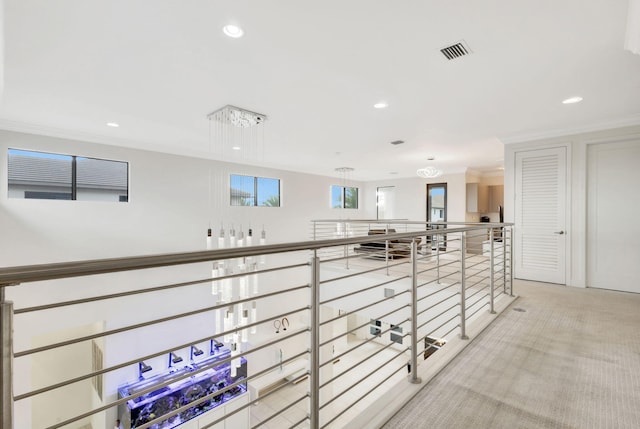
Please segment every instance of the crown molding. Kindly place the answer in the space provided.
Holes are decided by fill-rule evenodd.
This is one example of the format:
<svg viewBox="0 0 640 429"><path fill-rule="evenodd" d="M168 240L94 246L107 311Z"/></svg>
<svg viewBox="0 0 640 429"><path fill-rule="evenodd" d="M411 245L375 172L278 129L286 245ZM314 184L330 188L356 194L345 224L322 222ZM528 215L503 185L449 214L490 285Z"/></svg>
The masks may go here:
<svg viewBox="0 0 640 429"><path fill-rule="evenodd" d="M498 138L504 145L562 137L573 135L613 129L640 125L640 114L614 120L599 122L588 125L576 127L570 127L551 130L543 132L518 134L510 135L502 137L498 136Z"/></svg>
<svg viewBox="0 0 640 429"><path fill-rule="evenodd" d="M152 150L153 144L149 142L143 142L111 136L97 134L74 130L69 130L38 124L9 120L0 118L0 129L4 130L38 135L64 139L84 141L91 143L103 144L111 146L119 146L127 148L146 150Z"/></svg>

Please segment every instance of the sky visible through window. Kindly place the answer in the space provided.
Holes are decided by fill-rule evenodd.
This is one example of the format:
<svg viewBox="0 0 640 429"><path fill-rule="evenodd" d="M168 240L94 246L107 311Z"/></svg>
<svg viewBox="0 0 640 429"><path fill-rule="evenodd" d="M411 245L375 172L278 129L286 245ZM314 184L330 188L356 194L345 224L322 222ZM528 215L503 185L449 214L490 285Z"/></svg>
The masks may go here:
<svg viewBox="0 0 640 429"><path fill-rule="evenodd" d="M265 178L251 176L231 175L231 187L232 205L256 206L280 206L280 183L279 179Z"/></svg>
<svg viewBox="0 0 640 429"><path fill-rule="evenodd" d="M337 208L358 209L358 188L354 187L345 187L336 185L332 185L331 190L331 208Z"/></svg>
<svg viewBox="0 0 640 429"><path fill-rule="evenodd" d="M56 159L67 160L71 160L73 156L67 155L62 155L49 153L29 151L16 149L9 149L8 152L9 155L18 155L35 157L39 158Z"/></svg>

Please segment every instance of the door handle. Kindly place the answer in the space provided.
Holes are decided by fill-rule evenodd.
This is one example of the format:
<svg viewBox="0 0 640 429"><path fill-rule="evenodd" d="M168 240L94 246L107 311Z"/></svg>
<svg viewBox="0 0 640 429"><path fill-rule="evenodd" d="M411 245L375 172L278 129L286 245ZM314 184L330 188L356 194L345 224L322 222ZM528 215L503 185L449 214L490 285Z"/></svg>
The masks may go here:
<svg viewBox="0 0 640 429"><path fill-rule="evenodd" d="M557 234L562 235L566 233L563 231L556 231L558 232L554 232L554 234Z"/></svg>

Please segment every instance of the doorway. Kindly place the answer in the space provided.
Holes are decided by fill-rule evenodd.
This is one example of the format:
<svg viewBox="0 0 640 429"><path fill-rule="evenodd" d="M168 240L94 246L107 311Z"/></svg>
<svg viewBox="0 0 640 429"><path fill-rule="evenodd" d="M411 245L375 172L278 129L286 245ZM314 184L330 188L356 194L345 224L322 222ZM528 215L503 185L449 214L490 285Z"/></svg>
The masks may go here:
<svg viewBox="0 0 640 429"><path fill-rule="evenodd" d="M376 194L377 199L376 203L377 209L377 220L394 219L395 195L395 186L386 186L384 187L378 187Z"/></svg>
<svg viewBox="0 0 640 429"><path fill-rule="evenodd" d="M553 148L518 152L515 158L515 240L514 249L515 275L518 279L522 279L561 284L566 284L566 240L567 174L566 147Z"/></svg>
<svg viewBox="0 0 640 429"><path fill-rule="evenodd" d="M433 184L427 184L427 222L447 222L447 183L435 183ZM438 242L441 251L446 251L446 234L439 234L427 237L427 242L431 244L431 248L435 250L438 246ZM446 229L446 225L429 225L426 229Z"/></svg>
<svg viewBox="0 0 640 429"><path fill-rule="evenodd" d="M636 293L640 293L638 281L640 277L640 248L636 239L640 236L640 224L637 218L637 213L640 208L640 194L635 187L640 181L640 140L631 141L594 144L588 146L587 195L587 286Z"/></svg>

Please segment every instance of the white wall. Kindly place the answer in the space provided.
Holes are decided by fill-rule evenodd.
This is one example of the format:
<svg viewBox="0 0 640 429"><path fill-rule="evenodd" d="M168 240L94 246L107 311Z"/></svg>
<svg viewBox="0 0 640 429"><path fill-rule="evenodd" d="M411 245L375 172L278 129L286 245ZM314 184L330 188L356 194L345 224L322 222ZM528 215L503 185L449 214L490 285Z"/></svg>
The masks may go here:
<svg viewBox="0 0 640 429"><path fill-rule="evenodd" d="M0 184L0 219L6 244L0 248L0 264L4 266L152 253L203 250L206 230L210 222L216 231L222 221L226 226L233 222L237 231L241 223L246 231L250 224L255 231L265 226L270 242L296 241L309 239L309 220L320 218L338 218L340 210L330 209L330 185L341 183L339 179L205 160L48 137L0 131L0 161L4 171L7 164L7 147L80 155L129 162L130 172L129 203L105 203L85 201L64 201L7 199L7 176L3 173ZM232 173L281 178L282 207L229 207L228 175ZM360 210L349 210L349 217L359 218L364 212ZM363 186L355 181L354 186Z"/></svg>
<svg viewBox="0 0 640 429"><path fill-rule="evenodd" d="M623 141L637 139L640 135L640 126L633 126L564 136L510 144L505 145L505 222L514 222L515 192L515 154L520 151L527 150L560 147L565 147L567 151L567 191L568 199L566 229L568 236L566 273L567 285L579 287L587 287L586 266L587 197L587 146L592 144ZM619 209L630 210L640 213L640 207L631 206ZM630 184L629 192L637 192L636 184Z"/></svg>
<svg viewBox="0 0 640 429"><path fill-rule="evenodd" d="M211 223L215 235L223 222L226 229L232 221L236 229L252 227L257 237L264 224L269 242L304 241L310 238L310 220L340 218L341 212L330 207L330 185L340 184L340 178L324 177L171 155L0 130L0 163L3 167L0 184L0 267L139 255L204 250L207 229ZM129 162L130 172L129 203L86 201L26 200L7 197L7 148L68 154ZM207 305L215 305L209 283L181 288L153 296L143 295L22 315L15 320L15 351L28 349L47 335L87 325L104 326L105 330L188 311ZM7 289L7 298L14 301L16 308L153 286L208 277L210 273L210 264L197 264L178 268L148 270L50 282L37 282ZM182 320L105 338L105 366L110 366L213 334L212 314L205 313ZM229 207L228 175L233 173L281 179L282 207ZM117 385L137 379L137 366L131 365L105 377L105 400L115 400ZM39 381L31 378L33 361L27 357L15 361L16 394L31 390ZM42 368L59 382L68 375L81 375L73 360L73 350L68 350L68 359L57 359L69 365L62 370ZM260 309L260 318L282 312L296 303L273 299ZM26 399L16 409L16 424L21 427L32 427L30 401ZM57 420L69 414L57 404L51 404L50 410L41 408L36 411ZM281 286L282 278L275 277L264 282L265 292ZM155 369L166 368L166 358L162 356L148 361ZM364 210L348 210L351 218L362 218ZM116 419L114 410L104 420L110 425ZM275 361L270 355L262 365ZM352 186L364 187L353 181Z"/></svg>
<svg viewBox="0 0 640 429"><path fill-rule="evenodd" d="M405 219L415 221L426 221L426 185L430 183L447 183L447 220L464 222L466 207L466 188L465 173L444 175L433 179L411 178L365 182L365 199L364 216L369 219L376 219L377 214L376 207L376 195L377 187L390 186L395 186L395 206L392 211L397 219Z"/></svg>

